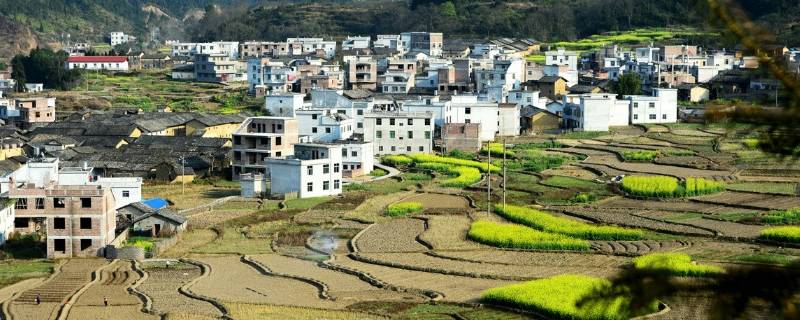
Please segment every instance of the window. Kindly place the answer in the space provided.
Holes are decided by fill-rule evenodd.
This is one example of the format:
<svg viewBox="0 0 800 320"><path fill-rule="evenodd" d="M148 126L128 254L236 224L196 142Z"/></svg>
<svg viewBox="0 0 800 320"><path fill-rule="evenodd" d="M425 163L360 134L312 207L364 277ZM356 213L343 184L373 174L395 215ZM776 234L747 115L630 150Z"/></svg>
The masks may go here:
<svg viewBox="0 0 800 320"><path fill-rule="evenodd" d="M335 190L340 188L340 180L336 179L338 180L334 180L334 190Z"/></svg>
<svg viewBox="0 0 800 320"><path fill-rule="evenodd" d="M424 146L419 146L419 151L422 152L424 151Z"/></svg>
<svg viewBox="0 0 800 320"><path fill-rule="evenodd" d="M430 119L425 119L425 124L426 126L430 125Z"/></svg>
<svg viewBox="0 0 800 320"><path fill-rule="evenodd" d="M318 118L318 114L312 114L312 119L316 120Z"/></svg>
<svg viewBox="0 0 800 320"><path fill-rule="evenodd" d="M316 127L312 127L312 133L317 133L317 128Z"/></svg>
<svg viewBox="0 0 800 320"><path fill-rule="evenodd" d="M313 166L307 166L307 175L313 175Z"/></svg>
<svg viewBox="0 0 800 320"><path fill-rule="evenodd" d="M281 157L281 152L276 152L275 155L277 157Z"/></svg>
<svg viewBox="0 0 800 320"><path fill-rule="evenodd" d="M81 202L81 207L84 208L91 208L91 198L80 198Z"/></svg>
<svg viewBox="0 0 800 320"><path fill-rule="evenodd" d="M389 131L389 137L391 138L395 138L396 136L395 131Z"/></svg>
<svg viewBox="0 0 800 320"><path fill-rule="evenodd" d="M27 209L27 199L23 198L20 198L19 200L18 198L15 204L15 209Z"/></svg>
<svg viewBox="0 0 800 320"><path fill-rule="evenodd" d="M409 125L413 125L413 119L409 118L408 120L407 118L407 124Z"/></svg>
<svg viewBox="0 0 800 320"><path fill-rule="evenodd" d="M425 139L430 139L431 135L431 132L429 131L425 131Z"/></svg>
<svg viewBox="0 0 800 320"><path fill-rule="evenodd" d="M337 163L338 164L334 164L334 173L338 173L340 169L340 165Z"/></svg>
<svg viewBox="0 0 800 320"><path fill-rule="evenodd" d="M351 151L351 155L352 157L356 157L358 156L358 152L354 150L355 151Z"/></svg>
<svg viewBox="0 0 800 320"><path fill-rule="evenodd" d="M308 192L312 192L313 190L313 184L312 182L308 182L307 185L307 190Z"/></svg>
<svg viewBox="0 0 800 320"><path fill-rule="evenodd" d="M407 152L411 152L411 146L407 146L406 149Z"/></svg>
<svg viewBox="0 0 800 320"><path fill-rule="evenodd" d="M54 251L59 251L57 252L65 253L66 249L66 239L54 239Z"/></svg>
<svg viewBox="0 0 800 320"><path fill-rule="evenodd" d="M376 131L376 138L382 138L382 131Z"/></svg>
<svg viewBox="0 0 800 320"><path fill-rule="evenodd" d="M35 202L36 209L43 209L45 208L44 201L46 199L42 198L37 198L36 197Z"/></svg>
<svg viewBox="0 0 800 320"><path fill-rule="evenodd" d="M363 124L362 122L358 122L357 124L357 128L363 128Z"/></svg>
<svg viewBox="0 0 800 320"><path fill-rule="evenodd" d="M382 125L382 119L380 118L376 118L376 125Z"/></svg>
<svg viewBox="0 0 800 320"><path fill-rule="evenodd" d="M80 218L80 229L91 229L92 227L92 223L91 218Z"/></svg>
<svg viewBox="0 0 800 320"><path fill-rule="evenodd" d="M325 174L329 173L330 169L330 165L328 164L324 164L323 167L323 173Z"/></svg>
<svg viewBox="0 0 800 320"><path fill-rule="evenodd" d="M465 123L467 124L471 123L471 119L465 119Z"/></svg>
<svg viewBox="0 0 800 320"><path fill-rule="evenodd" d="M383 146L379 146L379 152L385 151L384 150Z"/></svg>
<svg viewBox="0 0 800 320"><path fill-rule="evenodd" d="M634 120L638 120L638 114L634 114L633 117Z"/></svg>
<svg viewBox="0 0 800 320"><path fill-rule="evenodd" d="M80 239L80 250L82 250L82 251L90 248L92 244L92 239Z"/></svg>
<svg viewBox="0 0 800 320"><path fill-rule="evenodd" d="M282 144L282 139L281 137L277 137L275 138L276 144L275 142L276 146L278 146Z"/></svg>
<svg viewBox="0 0 800 320"><path fill-rule="evenodd" d="M323 190L329 190L330 186L330 182L328 181L323 181Z"/></svg>
<svg viewBox="0 0 800 320"><path fill-rule="evenodd" d="M66 220L65 218L61 218L57 217L53 219L53 229L60 230L66 229Z"/></svg>
<svg viewBox="0 0 800 320"><path fill-rule="evenodd" d="M390 120L390 125L395 125L395 120L396 119L392 118Z"/></svg>
<svg viewBox="0 0 800 320"><path fill-rule="evenodd" d="M633 108L638 108L638 102L634 102L633 104Z"/></svg>
<svg viewBox="0 0 800 320"><path fill-rule="evenodd" d="M395 146L391 146L391 150L392 152L396 151L396 147Z"/></svg>
<svg viewBox="0 0 800 320"><path fill-rule="evenodd" d="M409 139L413 139L413 131L408 131L408 137Z"/></svg>
<svg viewBox="0 0 800 320"><path fill-rule="evenodd" d="M363 115L363 110L357 110L357 115Z"/></svg>
<svg viewBox="0 0 800 320"><path fill-rule="evenodd" d="M657 118L656 114L650 114L649 117L650 120L655 120Z"/></svg>
<svg viewBox="0 0 800 320"><path fill-rule="evenodd" d="M325 133L331 133L331 129L330 127L326 127L325 129Z"/></svg>
<svg viewBox="0 0 800 320"><path fill-rule="evenodd" d="M667 119L667 114L662 114L662 119L665 120Z"/></svg>
<svg viewBox="0 0 800 320"><path fill-rule="evenodd" d="M347 156L347 151L346 149L342 149L342 156L345 157Z"/></svg>
<svg viewBox="0 0 800 320"><path fill-rule="evenodd" d="M465 108L465 114L471 114L471 109L472 108L469 107Z"/></svg>
<svg viewBox="0 0 800 320"><path fill-rule="evenodd" d="M260 140L260 144L263 145L269 145L269 141L268 138L261 138Z"/></svg>
<svg viewBox="0 0 800 320"><path fill-rule="evenodd" d="M649 104L649 108L655 108L655 104L654 102L650 102Z"/></svg>

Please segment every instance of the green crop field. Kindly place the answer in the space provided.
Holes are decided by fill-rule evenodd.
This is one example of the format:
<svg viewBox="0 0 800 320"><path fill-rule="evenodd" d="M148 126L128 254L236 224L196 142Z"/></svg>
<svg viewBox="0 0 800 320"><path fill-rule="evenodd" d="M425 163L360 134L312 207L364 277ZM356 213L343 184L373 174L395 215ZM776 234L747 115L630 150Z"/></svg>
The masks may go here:
<svg viewBox="0 0 800 320"><path fill-rule="evenodd" d="M644 232L639 230L610 226L596 226L576 221L561 217L557 217L545 212L530 208L506 205L504 208L500 206L495 207L495 211L502 216L514 222L522 224L542 231L561 234L576 238L591 240L638 240L644 238Z"/></svg>
<svg viewBox="0 0 800 320"><path fill-rule="evenodd" d="M584 240L577 239L567 236L540 231L520 225L498 223L487 221L477 221L472 223L468 235L470 239L488 245L507 248L547 250L571 250L584 251L589 250L589 243Z"/></svg>
<svg viewBox="0 0 800 320"><path fill-rule="evenodd" d="M579 307L578 303L597 290L611 285L609 280L582 275L565 274L548 278L500 287L487 290L482 295L483 301L527 309L531 309L548 317L560 319L627 319L634 315L632 311L627 309L627 297L617 297L610 301L604 300L600 303L585 303ZM651 313L657 311L657 302L654 301L638 313Z"/></svg>
<svg viewBox="0 0 800 320"><path fill-rule="evenodd" d="M624 191L630 194L637 196L667 198L675 197L694 196L719 192L725 190L725 183L702 178L688 177L684 183L679 182L677 178L665 176L627 176L623 178L621 186Z"/></svg>
<svg viewBox="0 0 800 320"><path fill-rule="evenodd" d="M385 213L388 216L396 217L397 216L403 216L421 211L423 209L423 205L418 202L398 202L400 203L391 204L386 208Z"/></svg>
<svg viewBox="0 0 800 320"><path fill-rule="evenodd" d="M717 275L726 272L721 267L693 264L691 257L689 255L680 253L655 253L638 257L634 259L634 267L637 269L658 272L662 272L678 276L701 277Z"/></svg>
<svg viewBox="0 0 800 320"><path fill-rule="evenodd" d="M760 238L770 240L792 243L800 243L800 227L790 226L785 226L783 227L777 227L769 228L762 230L760 234Z"/></svg>

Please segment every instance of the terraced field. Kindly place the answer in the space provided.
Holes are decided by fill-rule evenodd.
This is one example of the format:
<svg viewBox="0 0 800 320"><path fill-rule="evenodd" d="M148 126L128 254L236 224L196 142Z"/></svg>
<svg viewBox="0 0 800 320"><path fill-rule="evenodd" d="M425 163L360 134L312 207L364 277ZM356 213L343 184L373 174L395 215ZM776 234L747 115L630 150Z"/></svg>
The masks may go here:
<svg viewBox="0 0 800 320"><path fill-rule="evenodd" d="M467 234L470 228L472 221L468 216L443 215L439 216L431 216L425 217L427 229L419 236L419 240L429 245L434 249L439 250L472 250L485 247L467 239Z"/></svg>
<svg viewBox="0 0 800 320"><path fill-rule="evenodd" d="M179 293L179 288L201 275L201 270L197 267L193 265L174 262L172 267L169 268L164 265L155 265L144 268L148 275L147 279L139 286L140 290L152 299L152 308L155 313L160 314L181 314L188 313L198 315L213 317L218 317L222 315L220 311L210 303L200 300L194 299Z"/></svg>
<svg viewBox="0 0 800 320"><path fill-rule="evenodd" d="M241 262L240 257L235 255L223 255L215 256L196 257L197 260L210 266L212 272L206 277L202 278L188 289L192 292L223 301L233 302L269 304L314 307L332 309L343 309L343 304L319 298L319 289L308 283L288 278L264 275L251 266Z"/></svg>
<svg viewBox="0 0 800 320"><path fill-rule="evenodd" d="M416 237L421 234L425 229L423 220L407 218L405 219L395 219L382 223L375 224L364 231L357 240L355 244L359 251L364 252L416 252L428 250L427 248L416 240Z"/></svg>
<svg viewBox="0 0 800 320"><path fill-rule="evenodd" d="M132 262L118 260L100 272L98 279L88 286L86 290L80 294L67 315L67 319L137 319L158 320L159 316L142 312L143 304L140 298L126 291L130 286L140 279L139 274L132 269ZM108 300L108 306L104 306L104 299Z"/></svg>
<svg viewBox="0 0 800 320"><path fill-rule="evenodd" d="M792 196L783 196L763 194L732 191L719 192L721 193L691 198L695 201L706 203L724 205L749 209L762 210L784 210L797 207L800 207L800 197Z"/></svg>
<svg viewBox="0 0 800 320"><path fill-rule="evenodd" d="M39 286L30 290L24 292L11 302L9 309L13 318L18 319L55 319L62 305L76 292L92 280L92 272L108 264L107 260L99 259L71 259L64 263L56 275ZM35 305L35 299L38 294L41 300L41 305Z"/></svg>

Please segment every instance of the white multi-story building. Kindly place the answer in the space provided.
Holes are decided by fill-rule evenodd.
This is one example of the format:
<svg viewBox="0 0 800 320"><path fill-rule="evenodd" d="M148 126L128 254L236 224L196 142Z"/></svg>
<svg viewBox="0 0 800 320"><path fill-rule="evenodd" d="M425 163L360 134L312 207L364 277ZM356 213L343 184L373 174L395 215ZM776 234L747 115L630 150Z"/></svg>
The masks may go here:
<svg viewBox="0 0 800 320"><path fill-rule="evenodd" d="M383 93L408 93L415 84L415 78L414 74L410 74L403 72L387 72L379 76L379 86Z"/></svg>
<svg viewBox="0 0 800 320"><path fill-rule="evenodd" d="M499 118L500 112L497 103L478 101L477 96L469 95L451 96L450 107L450 111L445 123L481 123L479 136L481 141L493 141L496 135L500 133L500 123ZM517 133L519 125L517 120ZM513 124L504 124L513 126ZM506 132L509 130L502 130Z"/></svg>
<svg viewBox="0 0 800 320"><path fill-rule="evenodd" d="M228 55L221 53L211 54L201 53L195 55L195 61L194 65L195 73L195 80L202 82L215 82L219 83L236 82L240 82L247 81L248 78L245 65L240 61L232 59Z"/></svg>
<svg viewBox="0 0 800 320"><path fill-rule="evenodd" d="M677 89L657 88L653 88L653 96L647 96L637 95L624 97L630 101L630 124L636 124L667 123L675 123L677 120Z"/></svg>
<svg viewBox="0 0 800 320"><path fill-rule="evenodd" d="M610 126L626 126L629 122L629 101L625 100L617 100L615 94L602 93L601 94L568 95L563 98L563 116L565 127L585 131L608 131Z"/></svg>
<svg viewBox="0 0 800 320"><path fill-rule="evenodd" d="M373 43L373 48L383 48L394 49L401 53L401 54L405 52L405 48L404 48L399 35L377 35L376 39Z"/></svg>
<svg viewBox="0 0 800 320"><path fill-rule="evenodd" d="M200 43L173 43L171 53L172 56L193 56L196 54L223 54L228 56L232 59L239 59L239 42L234 42L218 41L220 42Z"/></svg>
<svg viewBox="0 0 800 320"><path fill-rule="evenodd" d="M519 89L521 83L524 79L525 63L520 59L515 58L508 60L493 60L490 68L474 69L475 75L476 88L478 92L483 92L490 86L502 86L503 91L507 93L509 91Z"/></svg>
<svg viewBox="0 0 800 320"><path fill-rule="evenodd" d="M335 57L336 53L336 41L326 41L322 38L287 38L287 42L290 52L290 54L295 55L318 54L323 56L327 59L331 59Z"/></svg>
<svg viewBox="0 0 800 320"><path fill-rule="evenodd" d="M268 174L266 159L271 158L281 158L291 155L294 149L292 145L299 142L298 131L298 122L295 118L279 117L250 117L245 120L233 134L232 166L233 178L238 179L240 175L249 173Z"/></svg>
<svg viewBox="0 0 800 320"><path fill-rule="evenodd" d="M429 112L390 112L372 112L365 115L364 122L364 140L369 141L373 143L373 155L378 156L390 154L404 154L412 152L419 153L428 153L432 152L432 141L434 133L434 127L433 114Z"/></svg>
<svg viewBox="0 0 800 320"><path fill-rule="evenodd" d="M415 32L404 32L400 34L400 39L402 47L405 48L408 53L421 53L430 57L439 57L442 55L443 45L443 33Z"/></svg>
<svg viewBox="0 0 800 320"><path fill-rule="evenodd" d="M248 91L253 94L260 87L267 92L291 92L293 84L295 80L295 73L293 69L280 62L272 62L268 59L258 58L250 58L247 64Z"/></svg>
<svg viewBox="0 0 800 320"><path fill-rule="evenodd" d="M554 65L559 66L567 66L571 70L578 70L578 56L577 52L573 51L567 51L563 48L558 48L557 50L545 52L545 65L550 66Z"/></svg>
<svg viewBox="0 0 800 320"><path fill-rule="evenodd" d="M350 139L346 140L335 141L342 147L342 158L343 176L349 178L368 174L373 170L374 166L373 143L357 139Z"/></svg>
<svg viewBox="0 0 800 320"><path fill-rule="evenodd" d="M270 195L275 196L281 196L288 197L293 195L299 198L305 198L336 195L342 193L342 167L341 146L336 144L302 143L294 145L294 156L283 159L267 159L270 179Z"/></svg>
<svg viewBox="0 0 800 320"><path fill-rule="evenodd" d="M304 95L295 93L286 93L274 92L265 96L265 110L269 112L271 116L288 117L295 117L295 111L303 107L304 103Z"/></svg>
<svg viewBox="0 0 800 320"><path fill-rule="evenodd" d="M121 56L72 56L67 58L66 62L66 68L70 70L74 69L93 70L122 71L129 71L129 65L127 57Z"/></svg>
<svg viewBox="0 0 800 320"><path fill-rule="evenodd" d="M82 167L64 167L59 170L57 183L60 185L97 185L110 190L114 199L115 209L121 208L133 203L142 201L141 189L142 181L142 177L108 177L100 176L98 172L93 167L84 166Z"/></svg>
<svg viewBox="0 0 800 320"><path fill-rule="evenodd" d="M127 43L135 39L135 37L128 35L123 32L111 32L109 37L110 41L110 44L112 47L121 44Z"/></svg>
<svg viewBox="0 0 800 320"><path fill-rule="evenodd" d="M371 37L366 36L368 37L360 36L348 36L344 41L343 39L341 46L343 51L344 50L366 49L370 48Z"/></svg>
<svg viewBox="0 0 800 320"><path fill-rule="evenodd" d="M353 134L356 121L344 114L336 113L328 109L300 109L295 112L295 117L298 121L299 134L308 138L314 142L331 142L337 140L349 139Z"/></svg>

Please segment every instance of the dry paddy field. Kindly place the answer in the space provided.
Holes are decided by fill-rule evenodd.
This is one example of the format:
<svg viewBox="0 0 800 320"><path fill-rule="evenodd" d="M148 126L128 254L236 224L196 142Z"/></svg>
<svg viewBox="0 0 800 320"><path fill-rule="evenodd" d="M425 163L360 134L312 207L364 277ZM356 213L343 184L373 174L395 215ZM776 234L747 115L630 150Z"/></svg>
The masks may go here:
<svg viewBox="0 0 800 320"><path fill-rule="evenodd" d="M71 259L64 263L53 277L33 289L24 292L10 303L9 309L13 319L55 319L62 305L77 291L92 280L92 272L108 264L107 260L99 259ZM40 305L35 305L35 298L38 294L42 300Z"/></svg>
<svg viewBox="0 0 800 320"><path fill-rule="evenodd" d="M89 285L78 297L69 311L66 319L106 319L110 320L121 319L161 319L158 316L142 312L143 302L136 296L126 290L140 278L139 274L132 269L132 262L119 260L100 271L98 279ZM108 306L104 306L104 299L108 299Z"/></svg>
<svg viewBox="0 0 800 320"><path fill-rule="evenodd" d="M262 274L253 267L242 262L240 257L236 255L223 255L221 256L212 256L196 257L197 260L210 266L211 271L209 275L202 278L188 289L192 292L226 302L234 302L268 304L311 307L330 309L342 309L342 304L319 298L319 289L308 283L293 279Z"/></svg>
<svg viewBox="0 0 800 320"><path fill-rule="evenodd" d="M749 208L759 210L783 210L800 207L800 197L790 196L784 196L732 191L725 191L719 193L703 196L695 197L691 200L705 203L725 205L736 207Z"/></svg>
<svg viewBox="0 0 800 320"><path fill-rule="evenodd" d="M473 250L487 247L467 239L467 234L470 228L472 221L469 217L465 216L447 215L424 216L426 222L426 230L419 236L419 240L424 242L436 250Z"/></svg>
<svg viewBox="0 0 800 320"><path fill-rule="evenodd" d="M425 209L450 208L469 208L469 203L467 199L462 196L445 194L429 193L423 193L403 199L403 201L412 201L421 203Z"/></svg>
<svg viewBox="0 0 800 320"><path fill-rule="evenodd" d="M695 226L664 222L644 217L645 216L638 214L644 210L630 209L598 208L591 207L571 207L561 209L570 215L589 220L610 224L640 228L675 234L680 234L700 236L715 236L713 231Z"/></svg>
<svg viewBox="0 0 800 320"><path fill-rule="evenodd" d="M187 313L212 317L218 317L222 315L220 311L213 305L205 301L194 299L179 293L179 288L201 275L201 271L198 266L175 262L173 266L168 268L164 265L160 264L155 264L145 265L145 270L149 277L138 287L141 291L152 299L152 307L153 311L159 314L183 314Z"/></svg>
<svg viewBox="0 0 800 320"><path fill-rule="evenodd" d="M327 293L338 302L345 303L353 303L361 301L384 300L403 300L407 301L416 299L416 297L398 292L381 289L370 284L353 275L344 273L321 267L315 262L282 256L274 254L269 254L265 255L255 255L251 257L274 272L312 279L319 281L327 286Z"/></svg>
<svg viewBox="0 0 800 320"><path fill-rule="evenodd" d="M355 245L360 252L414 252L427 251L426 247L416 240L417 236L421 234L425 231L424 221L418 219L405 218L401 219L393 219L383 223L375 224L362 231L356 241Z"/></svg>
<svg viewBox="0 0 800 320"><path fill-rule="evenodd" d="M332 264L358 270L367 273L376 278L392 285L408 288L413 288L423 290L429 290L438 292L444 295L444 300L459 302L477 301L481 292L487 289L508 284L514 283L514 281L501 280L494 280L415 271L366 263L357 261L345 256L338 256L338 254Z"/></svg>

